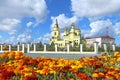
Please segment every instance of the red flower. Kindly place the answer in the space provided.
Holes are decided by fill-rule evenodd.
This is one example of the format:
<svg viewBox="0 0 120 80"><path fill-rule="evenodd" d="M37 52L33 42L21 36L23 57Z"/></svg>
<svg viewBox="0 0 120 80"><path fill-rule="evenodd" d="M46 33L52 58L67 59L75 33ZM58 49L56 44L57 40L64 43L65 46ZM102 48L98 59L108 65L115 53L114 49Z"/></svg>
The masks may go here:
<svg viewBox="0 0 120 80"><path fill-rule="evenodd" d="M37 77L33 75L27 77L23 80L37 80Z"/></svg>
<svg viewBox="0 0 120 80"><path fill-rule="evenodd" d="M87 80L87 78L86 74L82 73L78 73L78 77L82 79L83 80Z"/></svg>
<svg viewBox="0 0 120 80"><path fill-rule="evenodd" d="M0 80L8 80L9 76L7 72L1 72L0 76Z"/></svg>

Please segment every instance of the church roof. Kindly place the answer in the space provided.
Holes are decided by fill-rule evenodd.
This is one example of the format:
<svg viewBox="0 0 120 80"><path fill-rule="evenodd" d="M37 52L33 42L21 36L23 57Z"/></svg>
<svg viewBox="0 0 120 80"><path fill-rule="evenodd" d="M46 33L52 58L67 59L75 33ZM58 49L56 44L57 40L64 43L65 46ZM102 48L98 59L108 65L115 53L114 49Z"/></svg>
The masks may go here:
<svg viewBox="0 0 120 80"><path fill-rule="evenodd" d="M113 37L107 36L101 36L101 38L108 38L115 39Z"/></svg>
<svg viewBox="0 0 120 80"><path fill-rule="evenodd" d="M94 37L87 37L84 39L88 39L99 38L103 38L110 39L114 39L114 38L107 35L108 36L104 36Z"/></svg>

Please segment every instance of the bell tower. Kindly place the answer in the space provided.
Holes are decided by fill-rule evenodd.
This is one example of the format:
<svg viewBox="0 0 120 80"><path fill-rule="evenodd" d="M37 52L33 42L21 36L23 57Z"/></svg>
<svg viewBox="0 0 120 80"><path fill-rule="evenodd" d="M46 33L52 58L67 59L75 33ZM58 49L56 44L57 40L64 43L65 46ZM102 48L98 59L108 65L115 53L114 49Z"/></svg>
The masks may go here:
<svg viewBox="0 0 120 80"><path fill-rule="evenodd" d="M71 25L71 31L69 32L74 33L75 31L75 24L73 22Z"/></svg>
<svg viewBox="0 0 120 80"><path fill-rule="evenodd" d="M77 36L80 36L81 32L79 28L76 29Z"/></svg>
<svg viewBox="0 0 120 80"><path fill-rule="evenodd" d="M55 24L53 28L52 35L53 38L58 40L59 38L60 40L60 33L58 23L57 18Z"/></svg>

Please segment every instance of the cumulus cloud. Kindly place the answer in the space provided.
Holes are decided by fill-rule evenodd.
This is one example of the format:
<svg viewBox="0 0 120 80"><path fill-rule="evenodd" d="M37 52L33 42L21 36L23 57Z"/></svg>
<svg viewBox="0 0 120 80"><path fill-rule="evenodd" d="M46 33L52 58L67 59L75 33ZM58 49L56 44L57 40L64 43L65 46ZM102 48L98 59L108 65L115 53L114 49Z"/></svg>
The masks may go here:
<svg viewBox="0 0 120 80"><path fill-rule="evenodd" d="M33 25L33 21L32 23L31 21L27 23L26 26L29 27Z"/></svg>
<svg viewBox="0 0 120 80"><path fill-rule="evenodd" d="M20 21L16 19L12 19L6 18L7 19L3 19L0 23L0 28L1 26L0 31L7 32L10 34L12 34L16 33L16 29L18 29L19 28L18 23L19 25Z"/></svg>
<svg viewBox="0 0 120 80"><path fill-rule="evenodd" d="M12 36L6 40L5 39L5 43L10 44L15 44L16 43L16 39L15 36Z"/></svg>
<svg viewBox="0 0 120 80"><path fill-rule="evenodd" d="M99 21L95 21L91 23L90 24L91 29L88 34L85 34L85 37L92 37L101 36L105 36L106 34L106 27L108 27L108 35L112 37L116 37L116 36L120 35L120 31L119 33L120 27L119 28L120 22L117 22L114 26L110 20L97 20Z"/></svg>
<svg viewBox="0 0 120 80"><path fill-rule="evenodd" d="M50 33L46 33L46 34L32 41L35 42L40 42L40 41L44 44L45 43L49 44L50 42L50 38L51 40L52 34Z"/></svg>
<svg viewBox="0 0 120 80"><path fill-rule="evenodd" d="M60 14L60 15L55 17L51 17L52 21L51 28L54 27L56 19L58 20L59 28L61 28L61 29L66 27L70 27L72 23L77 23L78 21L77 17L75 16L74 16L70 18L66 17L65 14Z"/></svg>
<svg viewBox="0 0 120 80"><path fill-rule="evenodd" d="M114 26L114 30L117 36L119 36L120 34L120 22L117 22Z"/></svg>
<svg viewBox="0 0 120 80"><path fill-rule="evenodd" d="M17 42L26 43L31 42L32 38L30 35L23 34L19 34L21 35L18 35Z"/></svg>
<svg viewBox="0 0 120 80"><path fill-rule="evenodd" d="M47 33L42 37L41 38L43 39L41 39L43 43L48 43L49 45L50 42L51 34Z"/></svg>
<svg viewBox="0 0 120 80"><path fill-rule="evenodd" d="M0 28L1 26L0 31L2 31L9 32L13 34L18 26L16 26L20 23L22 18L26 17L31 18L35 18L36 22L38 23L42 22L45 18L48 12L45 0L21 0L23 1L19 0L11 0L13 1L7 0L1 0L0 3ZM28 25L29 27L31 23L29 23ZM13 28L13 32L12 30Z"/></svg>
<svg viewBox="0 0 120 80"><path fill-rule="evenodd" d="M90 18L93 17L91 18L96 17L106 16L114 14L119 14L120 12L120 0L71 0L72 12L73 10L74 15L78 16L79 17L86 17Z"/></svg>

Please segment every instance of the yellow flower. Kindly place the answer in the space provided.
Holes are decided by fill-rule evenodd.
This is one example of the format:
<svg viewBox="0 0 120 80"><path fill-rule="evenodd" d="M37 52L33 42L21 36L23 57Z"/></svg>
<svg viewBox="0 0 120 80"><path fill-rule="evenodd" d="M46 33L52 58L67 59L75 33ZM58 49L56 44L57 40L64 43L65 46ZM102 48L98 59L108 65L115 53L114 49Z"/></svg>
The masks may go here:
<svg viewBox="0 0 120 80"><path fill-rule="evenodd" d="M100 76L96 73L93 73L92 76L94 78L98 78Z"/></svg>
<svg viewBox="0 0 120 80"><path fill-rule="evenodd" d="M25 73L24 75L25 77L30 76L33 74L31 73Z"/></svg>
<svg viewBox="0 0 120 80"><path fill-rule="evenodd" d="M48 73L56 75L56 71L54 70L53 70Z"/></svg>
<svg viewBox="0 0 120 80"><path fill-rule="evenodd" d="M115 58L118 54L119 56L119 52L114 52L114 53Z"/></svg>
<svg viewBox="0 0 120 80"><path fill-rule="evenodd" d="M117 57L117 62L120 62L120 56L118 59Z"/></svg>

